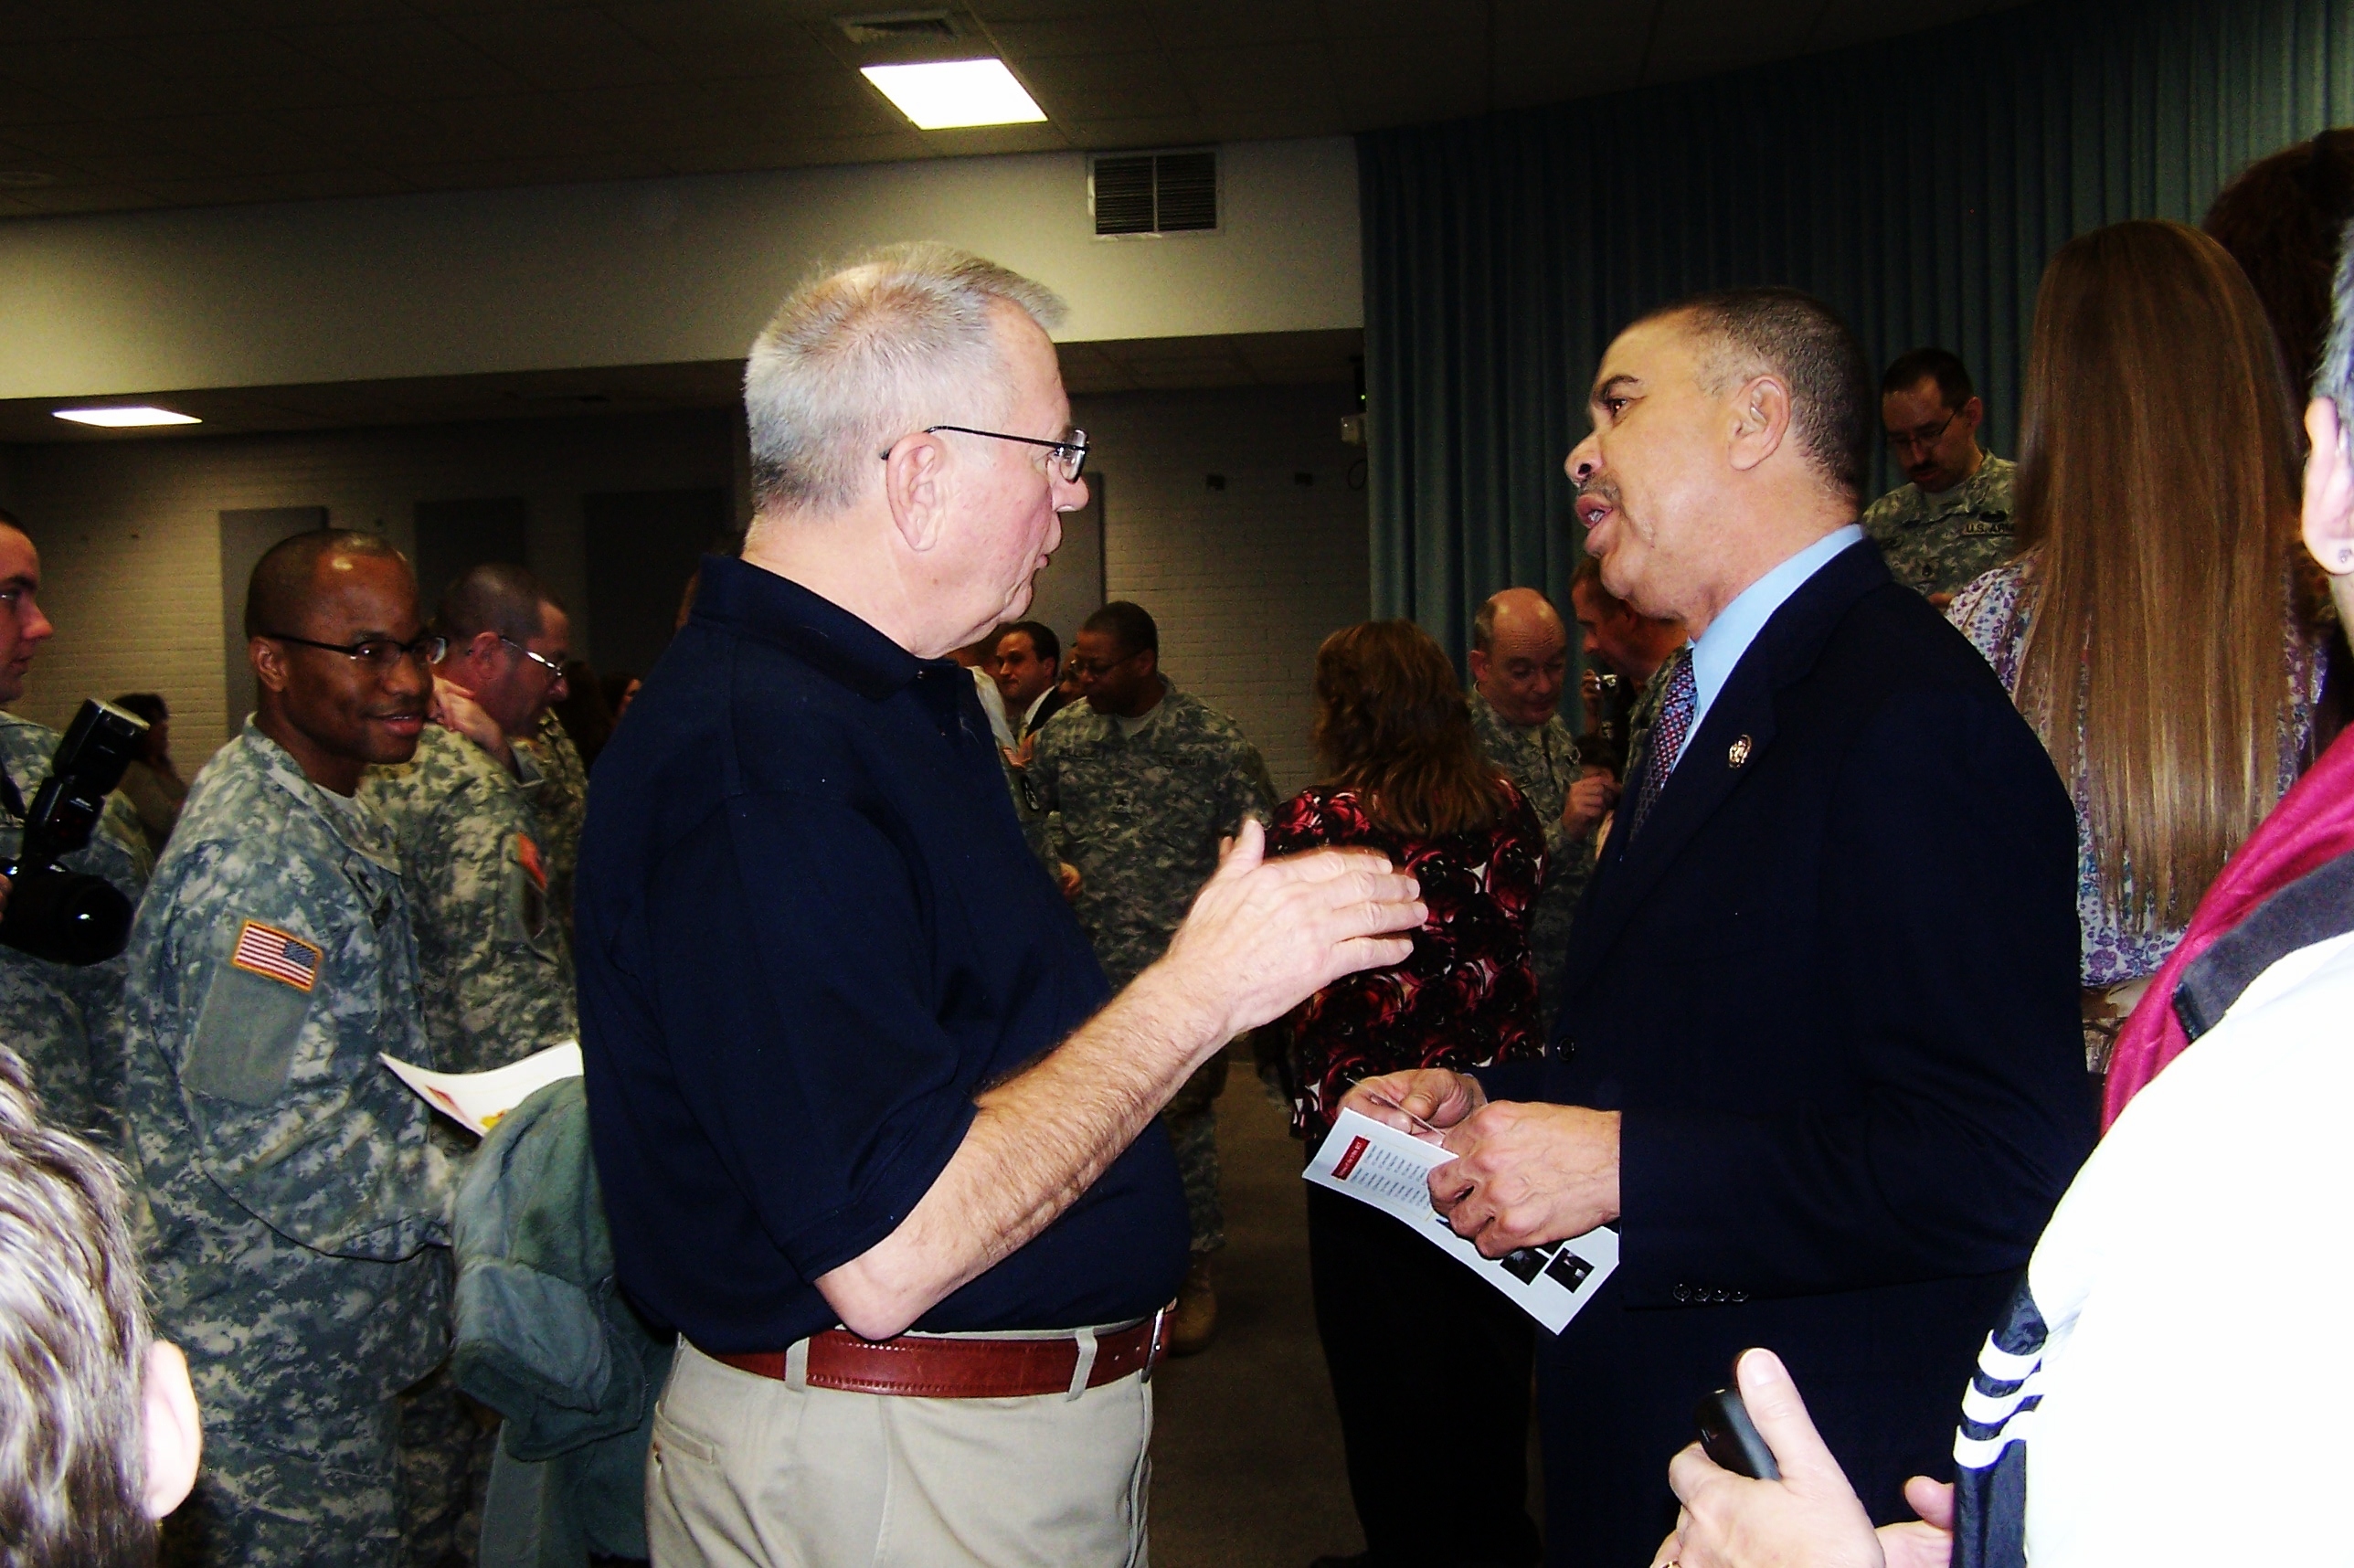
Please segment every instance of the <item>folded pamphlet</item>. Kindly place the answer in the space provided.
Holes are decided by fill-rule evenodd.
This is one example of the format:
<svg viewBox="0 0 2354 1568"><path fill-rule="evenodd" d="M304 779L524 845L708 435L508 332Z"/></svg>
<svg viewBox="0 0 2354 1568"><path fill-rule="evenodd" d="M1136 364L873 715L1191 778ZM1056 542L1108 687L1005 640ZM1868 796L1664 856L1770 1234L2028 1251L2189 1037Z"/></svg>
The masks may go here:
<svg viewBox="0 0 2354 1568"><path fill-rule="evenodd" d="M1305 1171L1305 1179L1363 1202L1398 1219L1509 1297L1550 1330L1558 1333L1595 1295L1619 1262L1619 1236L1606 1225L1562 1242L1520 1249L1500 1258L1485 1258L1470 1242L1457 1234L1432 1205L1427 1184L1429 1171L1455 1157L1445 1149L1350 1110L1343 1110Z"/></svg>
<svg viewBox="0 0 2354 1568"><path fill-rule="evenodd" d="M436 1108L479 1136L486 1135L504 1116L546 1085L583 1074L580 1048L576 1040L567 1040L502 1068L473 1074L440 1073L381 1054L380 1059L414 1092Z"/></svg>

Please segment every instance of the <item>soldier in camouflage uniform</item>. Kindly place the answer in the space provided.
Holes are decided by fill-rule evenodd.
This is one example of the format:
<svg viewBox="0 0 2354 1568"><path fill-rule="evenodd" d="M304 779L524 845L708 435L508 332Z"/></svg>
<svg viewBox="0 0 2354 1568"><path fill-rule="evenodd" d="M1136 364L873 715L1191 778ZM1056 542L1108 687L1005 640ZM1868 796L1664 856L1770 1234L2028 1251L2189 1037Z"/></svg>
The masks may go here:
<svg viewBox="0 0 2354 1568"><path fill-rule="evenodd" d="M122 1092L121 1027L124 959L80 967L57 963L0 945L0 1038L24 1060L51 1120L111 1145L118 1139ZM0 704L20 699L29 662L54 630L37 604L40 563L34 545L5 514L0 512ZM0 713L0 855L13 861L20 843L23 815L48 773L60 736L48 727ZM68 869L101 875L136 905L143 894L150 870L143 835L126 800L112 795L90 844L64 860Z"/></svg>
<svg viewBox="0 0 2354 1568"><path fill-rule="evenodd" d="M538 762L522 744L563 694L569 623L564 608L521 566L493 562L472 568L445 591L432 628L449 644L437 669L437 715L457 727L427 726L409 762L371 768L362 791L395 828L403 853L422 976L422 1009L437 1061L445 1071L475 1072L502 1066L578 1033L572 959L549 895L551 877L533 798L543 787ZM401 1414L402 1466L409 1494L406 1531L408 1561L421 1567L472 1559L496 1437L491 1417L460 1393L445 1367L404 1396ZM435 1124L453 1150L473 1141L451 1122Z"/></svg>
<svg viewBox="0 0 2354 1568"><path fill-rule="evenodd" d="M533 735L562 692L569 621L564 609L521 567L495 564L475 567L449 588L433 628L449 644L436 675L449 692L443 709L472 733L429 726L412 760L370 769L363 792L394 826L405 857L423 982L423 1009L437 1058L446 1071L472 1072L500 1067L578 1033L571 958L549 894L552 878L535 800L545 788L538 762L519 742Z"/></svg>
<svg viewBox="0 0 2354 1568"><path fill-rule="evenodd" d="M1231 719L1177 690L1157 670L1157 628L1142 608L1119 600L1096 612L1080 630L1071 661L1087 701L1066 707L1041 730L1025 772L1025 788L1044 813L1050 857L1075 866L1079 877L1075 910L1115 991L1159 958L1216 863L1220 838L1234 834L1245 814L1267 822L1277 800L1263 758ZM1162 1114L1178 1155L1189 1207L1193 1260L1172 1332L1172 1346L1191 1351L1206 1343L1216 1319L1206 1259L1225 1243L1218 1182L1214 1105L1228 1071L1223 1053L1197 1072Z"/></svg>
<svg viewBox="0 0 2354 1568"><path fill-rule="evenodd" d="M2013 493L2014 464L1986 453L1976 440L1984 408L1959 358L1939 348L1911 350L1891 364L1882 379L1882 420L1892 454L1903 463L1910 482L1879 499L1862 514L1861 526L1879 546L1894 577L1942 608L1962 586L2016 554Z"/></svg>
<svg viewBox="0 0 2354 1568"><path fill-rule="evenodd" d="M396 1395L441 1361L448 1344L446 1220L455 1171L427 1128L430 1113L377 1060L378 1053L430 1063L398 851L389 827L355 794L366 765L404 760L423 725L429 688L408 563L375 536L319 531L281 543L256 567L247 612L259 712L201 772L142 910L127 958L128 1126L148 1208L147 1263L158 1330L187 1351L205 1425L204 1479L167 1531L166 1561L213 1564L395 1563L401 1550L401 1482L396 1450Z"/></svg>
<svg viewBox="0 0 2354 1568"><path fill-rule="evenodd" d="M547 875L547 894L568 945L574 934L573 896L581 833L585 824L588 779L586 767L578 747L552 710L540 716L530 737L517 744L533 758L542 779L535 803Z"/></svg>
<svg viewBox="0 0 2354 1568"><path fill-rule="evenodd" d="M1606 769L1588 767L1558 710L1567 671L1567 631L1556 610L1540 591L1514 588L1492 597L1477 611L1469 662L1473 682L1470 707L1474 730L1490 762L1512 779L1544 827L1548 863L1545 882L1530 922L1529 934L1543 1027L1550 1032L1554 983L1565 956L1572 916L1594 868L1594 830L1617 793Z"/></svg>

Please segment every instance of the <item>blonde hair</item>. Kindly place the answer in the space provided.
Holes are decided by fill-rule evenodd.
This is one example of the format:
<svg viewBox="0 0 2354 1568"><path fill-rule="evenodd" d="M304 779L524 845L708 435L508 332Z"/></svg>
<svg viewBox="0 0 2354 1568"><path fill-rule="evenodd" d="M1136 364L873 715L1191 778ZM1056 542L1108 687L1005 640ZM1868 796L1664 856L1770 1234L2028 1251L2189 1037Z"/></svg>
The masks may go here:
<svg viewBox="0 0 2354 1568"><path fill-rule="evenodd" d="M2054 255L2040 288L2023 393L2018 495L2020 546L2038 550L2017 697L2066 779L2083 778L2100 885L2112 914L2143 930L2175 927L2278 798L2282 732L2292 699L2284 652L2285 618L2306 609L2296 594L2299 489L2295 428L2278 351L2265 313L2239 267L2213 238L2177 223L2136 219L2075 238Z"/></svg>

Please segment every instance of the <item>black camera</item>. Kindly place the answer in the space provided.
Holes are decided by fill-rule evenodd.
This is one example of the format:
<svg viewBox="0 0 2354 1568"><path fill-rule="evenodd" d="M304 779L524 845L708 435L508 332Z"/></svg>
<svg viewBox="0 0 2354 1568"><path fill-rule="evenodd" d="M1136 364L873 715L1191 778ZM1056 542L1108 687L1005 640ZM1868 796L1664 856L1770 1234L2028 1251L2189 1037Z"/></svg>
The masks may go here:
<svg viewBox="0 0 2354 1568"><path fill-rule="evenodd" d="M130 899L101 876L68 870L59 862L88 844L110 795L142 748L148 725L138 716L106 703L90 698L82 705L54 754L50 774L27 808L14 780L0 773L6 807L24 825L16 858L0 867L12 882L0 927L0 942L38 958L70 965L89 965L112 959L126 946L134 912Z"/></svg>

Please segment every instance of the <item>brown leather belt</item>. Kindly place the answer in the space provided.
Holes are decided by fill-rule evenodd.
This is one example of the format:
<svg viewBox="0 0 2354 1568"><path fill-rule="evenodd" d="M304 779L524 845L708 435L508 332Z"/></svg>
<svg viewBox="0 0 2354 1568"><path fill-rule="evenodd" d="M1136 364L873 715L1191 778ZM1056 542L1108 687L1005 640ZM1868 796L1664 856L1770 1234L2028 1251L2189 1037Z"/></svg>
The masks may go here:
<svg viewBox="0 0 2354 1568"><path fill-rule="evenodd" d="M1070 1393L1081 1346L1076 1337L986 1339L904 1335L883 1341L870 1341L837 1329L810 1338L805 1379L810 1386L866 1393L938 1398L1012 1398ZM1126 1330L1098 1337L1086 1387L1100 1386L1141 1371L1149 1374L1166 1351L1165 1310ZM778 1381L789 1381L787 1351L712 1354L712 1359L742 1371Z"/></svg>

